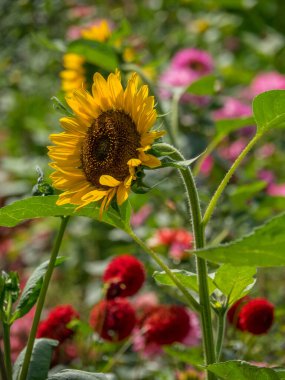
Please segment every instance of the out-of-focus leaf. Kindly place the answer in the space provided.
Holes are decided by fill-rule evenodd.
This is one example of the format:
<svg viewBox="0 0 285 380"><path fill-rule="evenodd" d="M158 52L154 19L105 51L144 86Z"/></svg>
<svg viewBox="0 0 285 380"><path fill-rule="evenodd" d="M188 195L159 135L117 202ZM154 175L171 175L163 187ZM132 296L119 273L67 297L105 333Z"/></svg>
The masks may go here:
<svg viewBox="0 0 285 380"><path fill-rule="evenodd" d="M59 372L48 377L47 380L108 380L108 378L105 374L101 373L94 373L83 371L68 369Z"/></svg>
<svg viewBox="0 0 285 380"><path fill-rule="evenodd" d="M219 83L215 75L205 75L207 76L203 76L189 85L186 91L187 92L195 95L204 96L209 95L213 95L216 93L218 86L219 88Z"/></svg>
<svg viewBox="0 0 285 380"><path fill-rule="evenodd" d="M97 65L97 66L109 71L114 71L118 66L118 62L117 55L113 47L104 43L96 41L90 40L80 39L82 40L77 40L70 43L68 50L70 52L78 54L82 56L90 63Z"/></svg>
<svg viewBox="0 0 285 380"><path fill-rule="evenodd" d="M239 118L234 118L217 120L215 123L215 127L217 132L217 135L221 138L226 136L230 133L234 131L247 126L251 126L255 125L255 122L253 117L243 117Z"/></svg>

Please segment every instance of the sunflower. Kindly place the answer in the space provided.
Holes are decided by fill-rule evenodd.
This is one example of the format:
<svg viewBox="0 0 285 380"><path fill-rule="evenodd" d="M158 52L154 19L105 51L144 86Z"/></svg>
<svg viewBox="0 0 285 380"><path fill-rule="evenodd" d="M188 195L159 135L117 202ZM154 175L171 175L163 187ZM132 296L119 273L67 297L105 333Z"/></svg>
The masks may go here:
<svg viewBox="0 0 285 380"><path fill-rule="evenodd" d="M58 198L57 205L70 204L78 205L77 209L85 206L93 202L101 201L100 215L107 209L114 196L119 206L128 198L132 183L136 178L137 169L142 166L153 168L160 166L161 162L158 158L148 153L155 139L163 135L164 131L151 131L157 116L154 107L154 96L148 96L148 86L144 85L138 88L138 75L134 72L129 79L125 91L121 85L120 71L110 74L106 81L99 72L94 75L94 82L92 88L92 95L82 88L73 92L73 96L65 99L75 113L75 117L64 117L60 121L65 132L50 135L50 139L56 146L49 146L49 155L53 162L49 165L56 170L51 176L55 188L65 191Z"/></svg>
<svg viewBox="0 0 285 380"><path fill-rule="evenodd" d="M85 59L80 55L72 53L68 53L63 56L63 64L64 70L60 71L61 83L61 87L64 92L68 95L72 94L73 90L80 88L82 85L82 83L86 83ZM111 35L111 30L107 20L103 19L100 22L88 27L81 30L81 38L95 41L104 42L108 40Z"/></svg>

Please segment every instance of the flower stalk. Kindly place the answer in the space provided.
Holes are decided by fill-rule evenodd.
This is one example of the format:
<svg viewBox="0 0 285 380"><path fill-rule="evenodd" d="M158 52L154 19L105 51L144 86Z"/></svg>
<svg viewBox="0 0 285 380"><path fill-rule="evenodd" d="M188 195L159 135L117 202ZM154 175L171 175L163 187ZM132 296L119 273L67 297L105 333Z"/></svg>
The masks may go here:
<svg viewBox="0 0 285 380"><path fill-rule="evenodd" d="M46 274L45 274L38 301L37 304L34 318L26 349L24 360L20 377L20 380L26 380L29 368L30 361L36 336L38 326L40 319L46 296L48 288L53 271L58 253L60 248L65 230L70 217L61 217L61 224L58 233L51 255L49 263Z"/></svg>

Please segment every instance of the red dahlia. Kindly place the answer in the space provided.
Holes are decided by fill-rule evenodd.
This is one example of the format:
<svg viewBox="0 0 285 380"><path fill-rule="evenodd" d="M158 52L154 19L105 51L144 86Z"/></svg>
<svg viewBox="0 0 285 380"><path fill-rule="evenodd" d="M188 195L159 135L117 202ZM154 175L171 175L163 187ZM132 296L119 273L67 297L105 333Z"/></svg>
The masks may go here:
<svg viewBox="0 0 285 380"><path fill-rule="evenodd" d="M143 264L133 256L127 254L116 257L109 264L105 271L103 278L104 283L108 284L107 299L112 299L116 297L126 297L134 295L141 287L143 285L145 278L145 272Z"/></svg>
<svg viewBox="0 0 285 380"><path fill-rule="evenodd" d="M255 335L266 334L272 325L274 318L274 306L270 302L263 298L257 298L251 300L242 307L239 314L240 327L242 331L247 331Z"/></svg>
<svg viewBox="0 0 285 380"><path fill-rule="evenodd" d="M240 299L232 305L228 311L227 316L228 321L232 324L239 329L241 329L240 322L240 316L239 318L240 311L243 305L250 300L250 296L246 296Z"/></svg>
<svg viewBox="0 0 285 380"><path fill-rule="evenodd" d="M184 307L178 306L173 306L161 305L153 309L146 317L143 321L142 329L145 333L146 343L155 343L160 345L164 345L171 344L175 342L179 342L185 338L189 331L190 325L190 320L189 315Z"/></svg>
<svg viewBox="0 0 285 380"><path fill-rule="evenodd" d="M111 341L120 341L124 339L130 335L136 323L136 318L134 309L131 305L126 299L122 298L117 298L112 300L103 300L93 307L90 317L90 324L99 335L104 339Z"/></svg>
<svg viewBox="0 0 285 380"><path fill-rule="evenodd" d="M61 343L74 334L74 331L68 328L67 326L71 320L79 318L79 314L75 311L71 305L59 305L50 311L48 318L40 322L37 332L37 337L40 338L44 337L53 339L57 340Z"/></svg>

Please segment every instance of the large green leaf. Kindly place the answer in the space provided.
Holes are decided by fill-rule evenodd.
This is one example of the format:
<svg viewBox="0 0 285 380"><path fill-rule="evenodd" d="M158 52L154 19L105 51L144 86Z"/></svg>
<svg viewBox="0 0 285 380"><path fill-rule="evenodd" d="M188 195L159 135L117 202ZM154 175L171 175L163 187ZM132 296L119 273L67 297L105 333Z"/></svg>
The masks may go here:
<svg viewBox="0 0 285 380"><path fill-rule="evenodd" d="M252 277L256 275L256 269L253 267L248 267L244 266L240 267L229 264L223 264L217 271L214 278L214 283L217 287L223 294L227 296L229 305L231 305L236 301L248 293L255 283L255 279Z"/></svg>
<svg viewBox="0 0 285 380"><path fill-rule="evenodd" d="M47 380L108 380L108 378L105 374L99 373L92 373L83 371L67 369L66 370L62 370L59 372L50 376L49 376Z"/></svg>
<svg viewBox="0 0 285 380"><path fill-rule="evenodd" d="M197 274L183 270L171 270L180 281L187 289L192 290L198 293L199 290L198 285L198 281ZM153 276L156 282L161 285L176 287L176 286L168 275L164 272L160 272L156 271L157 272L154 272ZM213 280L209 277L208 278L209 294L213 293L216 287L213 283Z"/></svg>
<svg viewBox="0 0 285 380"><path fill-rule="evenodd" d="M46 380L50 366L51 358L53 349L58 345L58 342L55 340L43 338L41 339L36 339L34 345L30 362L27 378L27 380ZM26 349L25 347L24 350L21 352L16 361L13 368L13 380L18 380L21 372L25 355Z"/></svg>
<svg viewBox="0 0 285 380"><path fill-rule="evenodd" d="M118 60L117 55L113 47L104 43L97 41L81 39L71 42L68 48L68 52L76 53L84 57L87 62L97 65L97 66L109 71L114 71L118 66Z"/></svg>
<svg viewBox="0 0 285 380"><path fill-rule="evenodd" d="M75 211L76 206L68 204L61 206L56 205L56 202L59 196L48 196L44 197L33 197L24 199L13 203L0 209L0 226L12 227L28 219L38 218L52 216L83 216L98 220L99 220L99 206L96 204L92 204L77 211ZM119 209L119 212L109 207L109 209L103 213L102 221L113 226L121 229L125 231L129 231L130 204L127 200Z"/></svg>
<svg viewBox="0 0 285 380"><path fill-rule="evenodd" d="M246 362L242 361L228 361L210 365L207 367L209 371L217 375L220 379L227 380L252 380L256 379L261 380L277 380L284 379L284 371L275 369L276 371L272 368L258 367Z"/></svg>
<svg viewBox="0 0 285 380"><path fill-rule="evenodd" d="M215 75L206 75L193 82L187 89L186 91L192 94L202 96L209 95L213 95L216 93L217 89L219 86L219 84Z"/></svg>
<svg viewBox="0 0 285 380"><path fill-rule="evenodd" d="M262 267L281 266L285 266L285 212L274 218L273 218L263 225L253 230L252 233L240 239L227 244L211 247L196 251L195 254L212 262L219 263L228 263L239 266L249 266Z"/></svg>
<svg viewBox="0 0 285 380"><path fill-rule="evenodd" d="M254 98L253 103L253 112L257 125L258 130L260 133L264 133L270 129L275 127L285 127L285 90L273 90L266 92L262 93Z"/></svg>
<svg viewBox="0 0 285 380"><path fill-rule="evenodd" d="M49 261L45 261L45 262L38 266L32 274L26 284L22 293L15 311L13 314L12 319L13 321L19 318L28 313L37 301L42 285L44 277L48 267ZM58 257L55 262L55 266L58 266L67 259L64 257Z"/></svg>

